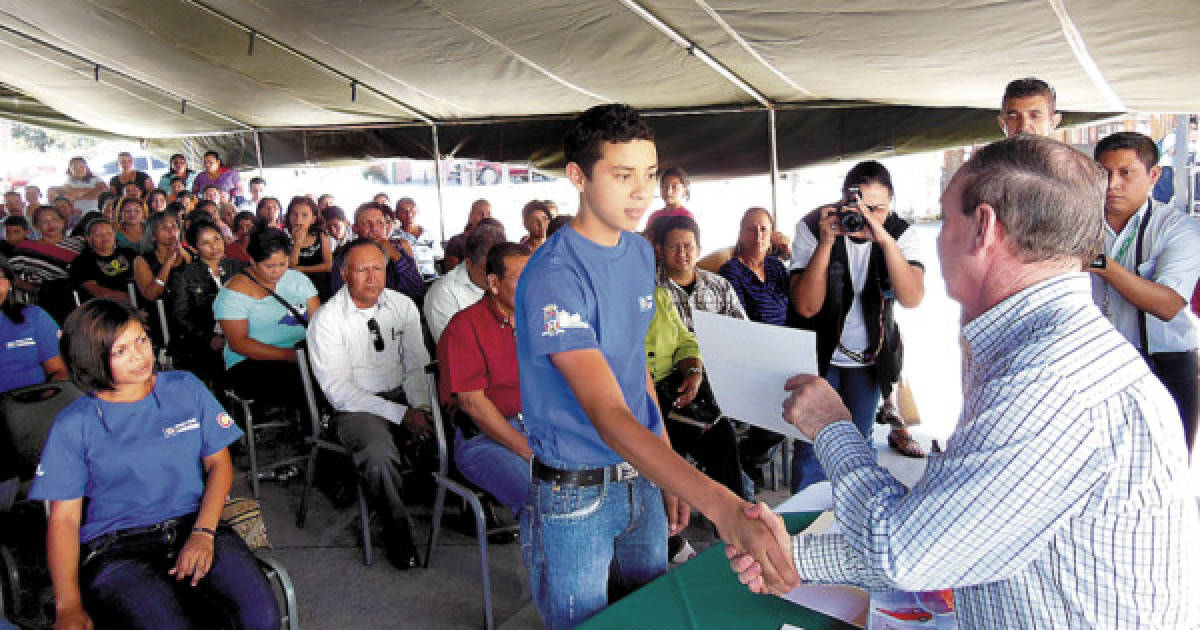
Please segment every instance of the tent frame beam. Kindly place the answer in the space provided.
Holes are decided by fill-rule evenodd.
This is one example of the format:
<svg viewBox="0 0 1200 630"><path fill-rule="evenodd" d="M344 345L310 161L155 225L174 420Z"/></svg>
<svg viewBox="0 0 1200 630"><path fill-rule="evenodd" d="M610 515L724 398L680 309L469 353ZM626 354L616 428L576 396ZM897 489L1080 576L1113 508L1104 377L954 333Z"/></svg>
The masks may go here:
<svg viewBox="0 0 1200 630"><path fill-rule="evenodd" d="M101 71L110 73L123 79L168 96L181 102L181 115L186 107L184 103L207 113L212 116L225 120L241 128L234 133L246 132L254 130L254 126L240 120L204 104L199 104L163 87L138 78L128 73L97 62L77 53L70 51L32 35L11 28L5 25L0 25L0 32L11 34L61 55L77 60L92 67L95 80L99 82L101 77Z"/></svg>

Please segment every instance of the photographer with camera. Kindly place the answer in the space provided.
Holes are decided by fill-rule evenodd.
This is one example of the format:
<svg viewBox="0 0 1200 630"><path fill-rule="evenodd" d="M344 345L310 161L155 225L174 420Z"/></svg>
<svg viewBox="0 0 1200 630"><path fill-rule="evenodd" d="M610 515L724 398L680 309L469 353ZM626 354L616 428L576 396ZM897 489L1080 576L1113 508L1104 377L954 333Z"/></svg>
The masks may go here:
<svg viewBox="0 0 1200 630"><path fill-rule="evenodd" d="M836 389L852 415L855 426L869 439L879 399L889 393L899 376L902 360L902 345L892 306L897 301L907 309L918 306L924 295L924 266L919 262L920 242L908 223L891 212L894 190L889 171L877 161L865 161L854 166L844 178L842 202L821 207L805 216L796 226L790 288L796 326L816 332L819 373ZM809 443L799 443L793 464L792 491L796 491L827 478ZM892 443L914 443L903 426Z"/></svg>

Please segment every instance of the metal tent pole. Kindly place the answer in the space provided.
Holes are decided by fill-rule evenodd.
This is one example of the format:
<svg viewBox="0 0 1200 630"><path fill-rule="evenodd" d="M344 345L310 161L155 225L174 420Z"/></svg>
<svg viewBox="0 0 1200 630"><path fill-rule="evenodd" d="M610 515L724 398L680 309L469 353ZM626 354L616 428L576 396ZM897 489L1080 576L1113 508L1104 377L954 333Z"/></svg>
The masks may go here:
<svg viewBox="0 0 1200 630"><path fill-rule="evenodd" d="M1185 204L1187 213L1192 214L1192 202L1189 183L1189 170L1187 162L1189 150L1188 139L1188 114L1176 114L1176 126L1173 132L1175 136L1175 154L1172 161L1174 175L1173 182L1174 198L1179 206Z"/></svg>
<svg viewBox="0 0 1200 630"><path fill-rule="evenodd" d="M772 220L778 231L778 184L779 180L778 163L778 151L776 117L776 108L769 105L767 109L768 121L769 147L770 154L771 204Z"/></svg>
<svg viewBox="0 0 1200 630"><path fill-rule="evenodd" d="M257 161L258 174L259 178L263 176L263 164L264 166L260 137L260 132L256 129L253 135Z"/></svg>
<svg viewBox="0 0 1200 630"><path fill-rule="evenodd" d="M430 123L431 130L436 184L439 224L439 239L443 246L446 241L446 236L444 214L444 204L443 195L441 158L438 132L436 123Z"/></svg>

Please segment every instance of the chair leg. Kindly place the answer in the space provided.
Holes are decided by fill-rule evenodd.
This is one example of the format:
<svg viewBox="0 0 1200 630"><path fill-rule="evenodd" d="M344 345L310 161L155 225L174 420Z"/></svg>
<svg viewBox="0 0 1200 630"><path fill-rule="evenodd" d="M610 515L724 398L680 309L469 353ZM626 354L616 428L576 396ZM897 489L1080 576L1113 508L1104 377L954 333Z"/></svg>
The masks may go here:
<svg viewBox="0 0 1200 630"><path fill-rule="evenodd" d="M246 427L246 433L250 463L250 473L249 477L253 496L255 499L259 499L259 480L258 471L254 422L249 402L241 399L241 406L243 411Z"/></svg>
<svg viewBox="0 0 1200 630"><path fill-rule="evenodd" d="M365 566L371 566L372 562L372 544L370 530L370 524L368 506L362 487L361 483L356 481L356 490L360 514L363 550L364 557L363 561Z"/></svg>
<svg viewBox="0 0 1200 630"><path fill-rule="evenodd" d="M476 535L480 551L481 576L483 595L483 602L484 624L487 630L493 630L492 603L491 599L490 578L487 549L487 528L485 514L482 504L478 497L472 493L465 498L470 505L475 517L476 525Z"/></svg>
<svg viewBox="0 0 1200 630"><path fill-rule="evenodd" d="M296 524L298 528L303 528L305 524L307 514L309 495L315 479L316 468L316 464L319 448L315 436L306 466L305 477L305 482L303 490L299 509L297 515Z"/></svg>
<svg viewBox="0 0 1200 630"><path fill-rule="evenodd" d="M428 569L433 551L440 528L446 493L446 487L440 478L436 478L437 484L429 540L425 557L424 568Z"/></svg>

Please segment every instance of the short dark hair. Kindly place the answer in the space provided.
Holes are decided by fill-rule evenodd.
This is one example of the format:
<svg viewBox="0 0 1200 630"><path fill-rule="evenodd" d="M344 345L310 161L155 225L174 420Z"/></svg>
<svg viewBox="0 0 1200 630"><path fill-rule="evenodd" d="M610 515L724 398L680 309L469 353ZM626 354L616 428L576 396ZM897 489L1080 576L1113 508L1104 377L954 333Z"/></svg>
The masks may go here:
<svg viewBox="0 0 1200 630"><path fill-rule="evenodd" d="M532 253L528 247L519 243L505 241L493 245L487 254L486 259L485 273L489 275L495 275L499 278L505 278L507 271L505 263L505 259L511 256L530 256Z"/></svg>
<svg viewBox="0 0 1200 630"><path fill-rule="evenodd" d="M346 221L347 219L345 212L341 207L334 205L330 205L322 210L322 216L326 223L336 220Z"/></svg>
<svg viewBox="0 0 1200 630"><path fill-rule="evenodd" d="M189 190L185 190L178 192L175 197L175 200L178 201L185 198L196 198L195 194Z"/></svg>
<svg viewBox="0 0 1200 630"><path fill-rule="evenodd" d="M149 209L149 202L152 197L161 195L165 201L168 197L166 192L158 188L155 188L145 195L145 202L147 206L147 209Z"/></svg>
<svg viewBox="0 0 1200 630"><path fill-rule="evenodd" d="M1123 131L1114 133L1104 138L1096 145L1093 158L1098 161L1103 153L1120 150L1130 150L1135 151L1139 160L1145 165L1147 172L1159 163L1160 156L1159 149L1153 140L1141 133L1129 131Z"/></svg>
<svg viewBox="0 0 1200 630"><path fill-rule="evenodd" d="M210 156L216 158L220 162L221 160L220 155L217 151L213 150L209 150L204 153L202 157L208 157Z"/></svg>
<svg viewBox="0 0 1200 630"><path fill-rule="evenodd" d="M1008 83L1001 101L1017 98L1026 98L1034 96L1044 96L1047 101L1051 114L1056 113L1056 94L1054 89L1046 82L1040 79L1032 77L1027 77L1014 80Z"/></svg>
<svg viewBox="0 0 1200 630"><path fill-rule="evenodd" d="M0 304L0 312L7 316L12 323L17 324L25 323L24 312L25 305L17 302L16 293L13 289L15 281L15 274L6 260L0 262L0 273L8 280L10 288L2 304Z"/></svg>
<svg viewBox="0 0 1200 630"><path fill-rule="evenodd" d="M263 261L276 252L281 251L290 256L292 249L291 238L283 231L276 228L261 226L250 232L249 241L246 247L247 253L254 262L258 263Z"/></svg>
<svg viewBox="0 0 1200 630"><path fill-rule="evenodd" d="M680 215L675 216L665 217L655 221L652 237L654 244L661 246L665 246L669 232L676 230L685 230L694 234L697 244L700 240L700 234L698 224L693 218Z"/></svg>
<svg viewBox="0 0 1200 630"><path fill-rule="evenodd" d="M265 179L259 176L255 176L250 179L248 183L251 186L255 184L259 184L266 185Z"/></svg>
<svg viewBox="0 0 1200 630"><path fill-rule="evenodd" d="M522 218L524 219L533 213L539 211L545 214L548 221L553 219L553 216L548 206L543 201L537 200L532 200L525 204L522 209Z"/></svg>
<svg viewBox="0 0 1200 630"><path fill-rule="evenodd" d="M201 212L208 213L207 207L211 207L219 209L219 207L217 203L211 200L203 199L196 203L192 210L192 213Z"/></svg>
<svg viewBox="0 0 1200 630"><path fill-rule="evenodd" d="M14 226L20 227L26 230L30 230L30 224L26 217L17 215L6 216L4 223L5 227Z"/></svg>
<svg viewBox="0 0 1200 630"><path fill-rule="evenodd" d="M568 129L564 138L564 155L567 163L575 162L589 180L592 176L593 166L601 157L601 147L604 142L619 143L627 143L637 139L654 142L654 132L633 107L623 104L606 104L592 107L576 118Z"/></svg>
<svg viewBox="0 0 1200 630"><path fill-rule="evenodd" d="M888 191L890 196L894 196L894 189L890 172L882 163L874 160L869 160L858 163L848 172L844 178L842 190L844 195L850 187L860 187L864 184L872 183L884 186Z"/></svg>
<svg viewBox="0 0 1200 630"><path fill-rule="evenodd" d="M236 229L237 225L242 221L249 220L256 223L258 219L255 213L247 211L240 211L234 215L232 228Z"/></svg>
<svg viewBox="0 0 1200 630"><path fill-rule="evenodd" d="M216 190L221 193L221 187L220 189L217 185L209 183L211 184L208 184L203 187L201 192L203 193L210 189Z"/></svg>
<svg viewBox="0 0 1200 630"><path fill-rule="evenodd" d="M382 246L371 239L360 237L346 244L335 261L335 266L340 275L344 273L346 262L349 258L351 252L362 247L372 247L384 255L385 263L387 259L387 255Z"/></svg>
<svg viewBox="0 0 1200 630"><path fill-rule="evenodd" d="M504 228L498 220L492 218L488 218L480 221L465 239L465 250L466 258L476 265L484 263L488 252L495 244L507 241Z"/></svg>
<svg viewBox="0 0 1200 630"><path fill-rule="evenodd" d="M90 237L95 228L100 225L107 225L115 230L114 222L106 217L100 216L102 217L95 217L88 222L85 228L86 235Z"/></svg>
<svg viewBox="0 0 1200 630"><path fill-rule="evenodd" d="M170 156L168 162L173 161L177 158L180 158L185 160L186 163L186 157L184 154L180 153L175 153Z"/></svg>
<svg viewBox="0 0 1200 630"><path fill-rule="evenodd" d="M255 211L256 219L261 217L261 213L266 204L271 201L275 202L275 204L279 206L282 212L282 205L276 197L269 196L267 197L262 197L256 205Z"/></svg>
<svg viewBox="0 0 1200 630"><path fill-rule="evenodd" d="M685 188L690 188L690 180L686 172L682 167L676 166L671 166L659 172L660 182L664 181L669 177L675 177L679 179Z"/></svg>
<svg viewBox="0 0 1200 630"><path fill-rule="evenodd" d="M181 201L173 201L168 204L164 210L164 214L170 214L178 216L183 213L186 207Z"/></svg>
<svg viewBox="0 0 1200 630"><path fill-rule="evenodd" d="M370 201L372 202L364 202L357 207L354 214L354 223L357 224L361 214L370 210L379 210L384 216L384 217L389 219L392 217L390 209L386 205Z"/></svg>
<svg viewBox="0 0 1200 630"><path fill-rule="evenodd" d="M46 212L51 212L57 215L65 222L66 218L61 210L57 206L51 205L39 205L32 211L32 219L34 224L36 225L40 216Z"/></svg>
<svg viewBox="0 0 1200 630"><path fill-rule="evenodd" d="M114 389L111 365L111 349L121 331L132 322L141 323L134 308L122 302L105 298L93 298L78 307L65 319L60 340L60 353L67 367L71 380L84 392L105 391Z"/></svg>
<svg viewBox="0 0 1200 630"><path fill-rule="evenodd" d="M196 247L201 231L208 230L214 231L220 236L221 234L220 229L210 216L206 215L203 217L193 217L185 233L186 241L191 247Z"/></svg>

